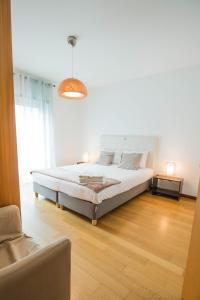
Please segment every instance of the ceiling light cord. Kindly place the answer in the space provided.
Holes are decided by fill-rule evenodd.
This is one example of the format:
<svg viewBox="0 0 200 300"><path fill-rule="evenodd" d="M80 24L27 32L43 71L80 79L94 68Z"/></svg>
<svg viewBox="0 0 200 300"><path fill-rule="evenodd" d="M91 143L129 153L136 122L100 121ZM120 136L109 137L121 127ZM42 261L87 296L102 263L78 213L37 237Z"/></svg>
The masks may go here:
<svg viewBox="0 0 200 300"><path fill-rule="evenodd" d="M72 78L74 78L74 54L73 50L74 52L74 48L72 45L71 49L72 47L72 54L71 52L72 58L72 67L71 65L72 69Z"/></svg>
<svg viewBox="0 0 200 300"><path fill-rule="evenodd" d="M73 49L76 45L77 41L77 37L75 36L68 36L67 40L68 42L69 45L70 43L72 50L71 54L72 64L71 66L72 70L72 78L74 78L74 51L73 53L74 49Z"/></svg>

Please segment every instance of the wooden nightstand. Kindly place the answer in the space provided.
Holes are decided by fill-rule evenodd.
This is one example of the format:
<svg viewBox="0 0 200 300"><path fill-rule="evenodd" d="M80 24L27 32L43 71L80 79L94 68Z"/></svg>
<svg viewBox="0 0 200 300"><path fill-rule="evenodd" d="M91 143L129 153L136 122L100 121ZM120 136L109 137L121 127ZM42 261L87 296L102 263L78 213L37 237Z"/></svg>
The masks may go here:
<svg viewBox="0 0 200 300"><path fill-rule="evenodd" d="M170 176L161 175L157 175L153 177L152 190L152 194L155 195L163 195L171 197L177 200L180 198L182 189L183 182L183 178L181 178Z"/></svg>

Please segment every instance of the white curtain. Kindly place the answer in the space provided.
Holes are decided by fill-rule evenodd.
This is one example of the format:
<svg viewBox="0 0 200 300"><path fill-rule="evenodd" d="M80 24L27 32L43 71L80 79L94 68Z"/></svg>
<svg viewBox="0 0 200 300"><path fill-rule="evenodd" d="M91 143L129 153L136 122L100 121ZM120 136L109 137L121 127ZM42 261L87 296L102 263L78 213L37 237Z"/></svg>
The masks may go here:
<svg viewBox="0 0 200 300"><path fill-rule="evenodd" d="M16 124L17 136L18 158L20 183L26 183L31 181L30 173L33 169L53 167L54 163L53 134L52 112L53 108L53 88L52 84L44 80L34 78L26 74L16 72L14 76L15 105L16 113Z"/></svg>

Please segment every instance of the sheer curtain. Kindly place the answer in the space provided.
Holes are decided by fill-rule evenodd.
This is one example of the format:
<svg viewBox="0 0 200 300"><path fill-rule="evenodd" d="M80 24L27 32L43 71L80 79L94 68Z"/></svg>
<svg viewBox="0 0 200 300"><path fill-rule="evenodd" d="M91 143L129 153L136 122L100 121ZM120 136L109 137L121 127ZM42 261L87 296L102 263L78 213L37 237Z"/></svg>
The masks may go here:
<svg viewBox="0 0 200 300"><path fill-rule="evenodd" d="M53 88L52 84L44 80L34 78L26 74L16 72L14 76L15 105L16 113L16 124L17 136L18 158L20 183L26 183L31 181L31 177L30 174L31 170L39 168L47 168L54 165L53 133L52 111L53 109Z"/></svg>

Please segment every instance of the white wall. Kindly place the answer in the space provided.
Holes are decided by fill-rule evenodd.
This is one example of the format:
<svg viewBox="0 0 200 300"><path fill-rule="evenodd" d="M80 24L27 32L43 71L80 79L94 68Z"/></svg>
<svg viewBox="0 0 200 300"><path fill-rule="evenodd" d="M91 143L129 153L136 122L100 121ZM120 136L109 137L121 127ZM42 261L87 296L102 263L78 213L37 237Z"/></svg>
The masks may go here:
<svg viewBox="0 0 200 300"><path fill-rule="evenodd" d="M124 134L155 135L161 137L159 164L159 172L163 172L166 161L176 161L177 165L177 176L184 177L184 182L183 193L192 195L196 195L199 176L200 150L200 68L192 68L143 78L124 82L110 86L97 88L89 91L89 96L80 109L83 110L84 121L84 143L81 151L87 150L92 154L99 148L99 138L101 134ZM79 133L79 119L73 120L72 115L70 121L75 127L76 137L83 136L83 132ZM58 111L64 116L65 114L60 107ZM68 137L72 138L73 134L68 132ZM65 124L60 124L63 129Z"/></svg>
<svg viewBox="0 0 200 300"><path fill-rule="evenodd" d="M58 97L55 90L54 113L54 130L55 148L56 164L57 166L74 163L81 159L82 152L83 138L81 133L82 129L83 120L82 107L82 101L71 101L62 99Z"/></svg>

